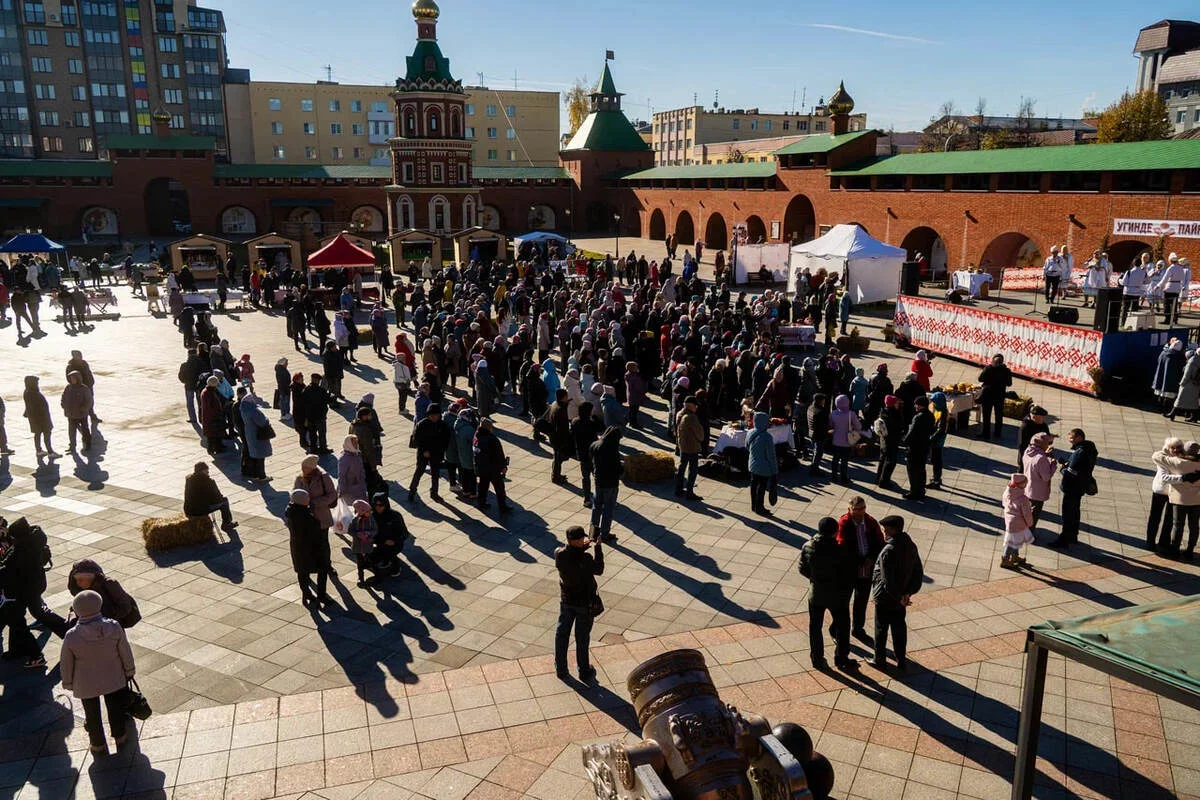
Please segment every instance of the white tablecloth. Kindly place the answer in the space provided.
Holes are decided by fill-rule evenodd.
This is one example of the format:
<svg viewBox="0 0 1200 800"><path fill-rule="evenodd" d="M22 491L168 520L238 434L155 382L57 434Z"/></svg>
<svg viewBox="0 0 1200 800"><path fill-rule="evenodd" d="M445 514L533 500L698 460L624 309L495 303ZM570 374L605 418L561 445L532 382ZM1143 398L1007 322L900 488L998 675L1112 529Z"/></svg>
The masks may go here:
<svg viewBox="0 0 1200 800"><path fill-rule="evenodd" d="M713 449L713 453L719 453L728 448L745 449L748 434L748 430L727 427L721 430ZM793 448L795 447L794 433L790 425L784 424L769 427L768 431L777 445L786 444Z"/></svg>
<svg viewBox="0 0 1200 800"><path fill-rule="evenodd" d="M988 273L976 273L966 270L959 270L952 274L953 287L966 289L971 297L976 298L980 297L981 287L985 284L990 284L993 280L992 276Z"/></svg>

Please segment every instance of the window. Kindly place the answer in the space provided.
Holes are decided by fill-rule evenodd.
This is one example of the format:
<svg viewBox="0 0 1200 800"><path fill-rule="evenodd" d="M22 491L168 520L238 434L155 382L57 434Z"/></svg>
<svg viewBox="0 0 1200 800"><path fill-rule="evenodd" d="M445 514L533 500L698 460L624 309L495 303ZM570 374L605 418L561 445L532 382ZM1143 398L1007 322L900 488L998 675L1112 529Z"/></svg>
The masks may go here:
<svg viewBox="0 0 1200 800"><path fill-rule="evenodd" d="M467 126L465 129L465 135L467 139L476 139L475 128L472 126Z"/></svg>
<svg viewBox="0 0 1200 800"><path fill-rule="evenodd" d="M171 78L178 79L181 77L180 70L180 66L176 64L161 63L160 68L162 78Z"/></svg>
<svg viewBox="0 0 1200 800"><path fill-rule="evenodd" d="M465 106L465 113L468 115L474 115L475 111L474 104L468 103Z"/></svg>
<svg viewBox="0 0 1200 800"><path fill-rule="evenodd" d="M435 163L431 165L431 181L434 183L442 183L444 179L443 170L443 165Z"/></svg>
<svg viewBox="0 0 1200 800"><path fill-rule="evenodd" d="M740 130L740 119L732 119L732 130Z"/></svg>
<svg viewBox="0 0 1200 800"><path fill-rule="evenodd" d="M305 122L303 125L303 133L306 135L315 135L315 127L314 123Z"/></svg>
<svg viewBox="0 0 1200 800"><path fill-rule="evenodd" d="M314 101L311 99L301 99L301 110L304 112L312 112L314 108Z"/></svg>
<svg viewBox="0 0 1200 800"><path fill-rule="evenodd" d="M782 124L783 130L785 131L789 130L790 126L790 121L786 120L784 120Z"/></svg>
<svg viewBox="0 0 1200 800"><path fill-rule="evenodd" d="M1100 188L1100 173L1069 172L1065 173L1052 173L1050 179L1050 191L1098 192Z"/></svg>
<svg viewBox="0 0 1200 800"><path fill-rule="evenodd" d="M330 123L330 135L341 135L343 132L343 127L342 123Z"/></svg>
<svg viewBox="0 0 1200 800"><path fill-rule="evenodd" d="M64 3L61 8L61 22L65 25L72 26L78 24L78 15L76 6ZM0 6L4 5L0 2Z"/></svg>
<svg viewBox="0 0 1200 800"><path fill-rule="evenodd" d="M363 160L365 157L365 153L363 148L359 147L353 147L353 158L356 160Z"/></svg>
<svg viewBox="0 0 1200 800"><path fill-rule="evenodd" d="M197 101L214 101L218 99L216 92L213 88L193 87L188 87L188 95L190 100Z"/></svg>
<svg viewBox="0 0 1200 800"><path fill-rule="evenodd" d="M87 101L87 88L84 86L71 86L72 99L76 101Z"/></svg>
<svg viewBox="0 0 1200 800"><path fill-rule="evenodd" d="M44 24L46 20L45 17L44 7L42 2L27 2L23 4L25 20L26 24Z"/></svg>
<svg viewBox="0 0 1200 800"><path fill-rule="evenodd" d="M89 112L78 112L74 112L74 124L78 127L90 127L90 116Z"/></svg>
<svg viewBox="0 0 1200 800"><path fill-rule="evenodd" d="M40 100L54 100L56 92L54 85L35 84L35 97Z"/></svg>
<svg viewBox="0 0 1200 800"><path fill-rule="evenodd" d="M1194 122L1199 123L1200 123L1200 109L1195 112L1194 118Z"/></svg>
<svg viewBox="0 0 1200 800"><path fill-rule="evenodd" d="M770 131L772 126L772 120L764 120L764 131Z"/></svg>
<svg viewBox="0 0 1200 800"><path fill-rule="evenodd" d="M758 120L753 118L750 122L750 130L758 130Z"/></svg>
<svg viewBox="0 0 1200 800"><path fill-rule="evenodd" d="M105 84L93 83L91 86L92 97L126 97L125 86L122 84Z"/></svg>
<svg viewBox="0 0 1200 800"><path fill-rule="evenodd" d="M374 159L385 159L389 158L390 152L387 148L377 148L374 152Z"/></svg>
<svg viewBox="0 0 1200 800"><path fill-rule="evenodd" d="M34 46L48 46L48 34L46 30L38 29L27 29L27 44Z"/></svg>
<svg viewBox="0 0 1200 800"><path fill-rule="evenodd" d="M64 34L64 45L70 47L81 47L79 32L75 31L66 31Z"/></svg>
<svg viewBox="0 0 1200 800"><path fill-rule="evenodd" d="M221 26L221 19L220 12L189 7L187 10L187 22L189 27L213 30L219 30Z"/></svg>
<svg viewBox="0 0 1200 800"><path fill-rule="evenodd" d="M157 46L159 52L169 52L173 53L178 52L178 40L172 36L157 36Z"/></svg>
<svg viewBox="0 0 1200 800"><path fill-rule="evenodd" d="M1186 111L1181 110L1176 113L1176 124L1184 124L1186 121Z"/></svg>
<svg viewBox="0 0 1200 800"><path fill-rule="evenodd" d="M506 139L510 140L514 140L518 137L515 129L509 128L506 131Z"/></svg>
<svg viewBox="0 0 1200 800"><path fill-rule="evenodd" d="M506 105L506 112L507 116L511 117L516 115L516 109L515 105Z"/></svg>
<svg viewBox="0 0 1200 800"><path fill-rule="evenodd" d="M42 150L45 152L62 152L63 148L63 142L61 137L42 137Z"/></svg>
<svg viewBox="0 0 1200 800"><path fill-rule="evenodd" d="M305 158L311 160L318 160L318 151L316 147L305 147Z"/></svg>
<svg viewBox="0 0 1200 800"><path fill-rule="evenodd" d="M912 190L935 191L945 191L945 175L914 175L912 178Z"/></svg>
<svg viewBox="0 0 1200 800"><path fill-rule="evenodd" d="M467 183L467 165L461 162L458 166L458 181L463 184Z"/></svg>
<svg viewBox="0 0 1200 800"><path fill-rule="evenodd" d="M31 59L31 67L33 72L49 73L53 71L52 62L51 58L41 57L35 57Z"/></svg>
<svg viewBox="0 0 1200 800"><path fill-rule="evenodd" d="M57 111L40 111L38 114L39 125L49 127L57 127L59 124L59 116Z"/></svg>
<svg viewBox="0 0 1200 800"><path fill-rule="evenodd" d="M333 160L344 160L344 149L341 147L331 147L331 155Z"/></svg>
<svg viewBox="0 0 1200 800"><path fill-rule="evenodd" d="M402 165L402 180L404 184L410 184L414 182L414 165L410 162L404 162Z"/></svg>
<svg viewBox="0 0 1200 800"><path fill-rule="evenodd" d="M270 130L273 135L279 135L283 134L283 123L278 121L274 121L270 123Z"/></svg>
<svg viewBox="0 0 1200 800"><path fill-rule="evenodd" d="M116 124L129 125L129 113L125 111L114 112L114 111L97 110L93 113L96 124Z"/></svg>
<svg viewBox="0 0 1200 800"><path fill-rule="evenodd" d="M92 137L81 137L77 139L78 152L89 153L94 152L94 142Z"/></svg>
<svg viewBox="0 0 1200 800"><path fill-rule="evenodd" d="M351 135L356 136L361 136L365 135L365 126L361 123L351 123Z"/></svg>
<svg viewBox="0 0 1200 800"><path fill-rule="evenodd" d="M1171 172L1167 170L1146 170L1142 171L1115 171L1112 175L1112 192L1163 193L1168 191L1170 187Z"/></svg>
<svg viewBox="0 0 1200 800"><path fill-rule="evenodd" d="M487 160L492 161L498 160L498 151L494 149L489 149L487 152Z"/></svg>
<svg viewBox="0 0 1200 800"><path fill-rule="evenodd" d="M8 107L0 106L0 121L10 121L14 120L19 121L24 121L28 120L28 110L23 106L16 106Z"/></svg>
<svg viewBox="0 0 1200 800"><path fill-rule="evenodd" d="M497 109L496 105L490 104L486 106L486 115L489 117L493 117L497 114Z"/></svg>
<svg viewBox="0 0 1200 800"><path fill-rule="evenodd" d="M182 91L181 89L164 89L163 94L164 102L168 104L182 104L183 100Z"/></svg>
<svg viewBox="0 0 1200 800"><path fill-rule="evenodd" d="M329 112L340 112L341 108L340 104L340 100L329 100Z"/></svg>
<svg viewBox="0 0 1200 800"><path fill-rule="evenodd" d="M808 130L808 120L798 120L796 123L796 131L804 131Z"/></svg>
<svg viewBox="0 0 1200 800"><path fill-rule="evenodd" d="M282 104L280 98L268 98L268 106L269 110L274 111L280 111L282 108Z"/></svg>
<svg viewBox="0 0 1200 800"><path fill-rule="evenodd" d="M825 121L817 121L815 124L815 132L823 132L826 130L827 124Z"/></svg>
<svg viewBox="0 0 1200 800"><path fill-rule="evenodd" d="M507 150L507 160L510 162L514 162L517 160L517 156L516 151L512 150Z"/></svg>
<svg viewBox="0 0 1200 800"><path fill-rule="evenodd" d="M184 115L178 114L173 114L171 117L170 128L172 129L181 130L186 127Z"/></svg>
<svg viewBox="0 0 1200 800"><path fill-rule="evenodd" d="M284 146L280 145L275 145L273 149L273 158L277 160L281 160L285 159L285 150Z"/></svg>
<svg viewBox="0 0 1200 800"><path fill-rule="evenodd" d="M350 103L350 111L353 113L362 113L363 104L361 100L352 100Z"/></svg>
<svg viewBox="0 0 1200 800"><path fill-rule="evenodd" d="M120 44L119 33L114 30L95 30L88 28L84 28L84 40L89 43L116 44Z"/></svg>
<svg viewBox="0 0 1200 800"><path fill-rule="evenodd" d="M497 128L493 127L489 127L487 130L487 136L489 139L493 139L497 138L498 133Z"/></svg>
<svg viewBox="0 0 1200 800"><path fill-rule="evenodd" d="M370 111L373 113L387 113L387 104L383 101L373 101L370 106Z"/></svg>
<svg viewBox="0 0 1200 800"><path fill-rule="evenodd" d="M223 125L223 119L222 115L213 113L192 113L190 116L193 127L215 127Z"/></svg>

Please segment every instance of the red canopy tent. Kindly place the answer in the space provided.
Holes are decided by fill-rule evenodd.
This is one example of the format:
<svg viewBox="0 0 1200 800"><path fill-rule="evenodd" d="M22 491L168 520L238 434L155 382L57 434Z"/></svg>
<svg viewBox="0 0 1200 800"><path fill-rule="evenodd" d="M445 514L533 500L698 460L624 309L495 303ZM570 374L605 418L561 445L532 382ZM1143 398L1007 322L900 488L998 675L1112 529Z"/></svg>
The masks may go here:
<svg viewBox="0 0 1200 800"><path fill-rule="evenodd" d="M335 268L373 268L376 263L374 254L355 245L343 233L339 235L328 244L308 257L307 262L308 267L312 269Z"/></svg>

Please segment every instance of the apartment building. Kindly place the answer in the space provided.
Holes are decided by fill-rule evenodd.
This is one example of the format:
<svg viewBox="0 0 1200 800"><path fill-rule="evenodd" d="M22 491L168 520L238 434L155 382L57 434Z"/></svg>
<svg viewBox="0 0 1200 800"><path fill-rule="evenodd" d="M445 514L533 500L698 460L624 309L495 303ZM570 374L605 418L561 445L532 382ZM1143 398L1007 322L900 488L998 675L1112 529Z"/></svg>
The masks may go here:
<svg viewBox="0 0 1200 800"><path fill-rule="evenodd" d="M1177 135L1200 127L1200 22L1164 19L1140 30L1134 49L1138 62L1135 87L1137 91L1154 90L1164 98L1168 107L1168 117Z"/></svg>
<svg viewBox="0 0 1200 800"><path fill-rule="evenodd" d="M653 115L651 143L655 153L655 164L661 166L678 166L709 163L713 158L705 155L704 146L717 143L728 143L830 132L832 128L830 113L823 103L806 112L792 113L763 113L758 109L706 109L699 105L659 112ZM866 130L866 114L859 113L849 116L849 131Z"/></svg>
<svg viewBox="0 0 1200 800"><path fill-rule="evenodd" d="M221 87L226 61L223 13L195 5L195 0L0 0L0 158L96 158L110 136L151 134L153 113L160 109L171 116L171 127L194 135L214 137L218 158L226 152L224 108Z"/></svg>
<svg viewBox="0 0 1200 800"><path fill-rule="evenodd" d="M397 135L391 86L354 85L331 82L303 83L250 81L248 85L226 82L231 158L235 163L328 164L391 165L388 140ZM560 100L557 92L519 91L466 86L465 134L473 143L473 160L476 165L513 166L558 166Z"/></svg>

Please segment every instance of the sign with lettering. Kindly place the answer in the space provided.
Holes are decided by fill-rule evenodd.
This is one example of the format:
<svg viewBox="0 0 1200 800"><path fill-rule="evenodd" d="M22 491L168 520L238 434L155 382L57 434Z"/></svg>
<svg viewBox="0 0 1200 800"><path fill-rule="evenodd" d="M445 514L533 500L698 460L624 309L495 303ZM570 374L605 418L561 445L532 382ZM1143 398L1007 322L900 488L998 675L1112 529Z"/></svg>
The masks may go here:
<svg viewBox="0 0 1200 800"><path fill-rule="evenodd" d="M1150 237L1169 236L1184 238L1200 238L1200 221L1194 220L1155 220L1133 219L1114 219L1113 235L1120 235Z"/></svg>

